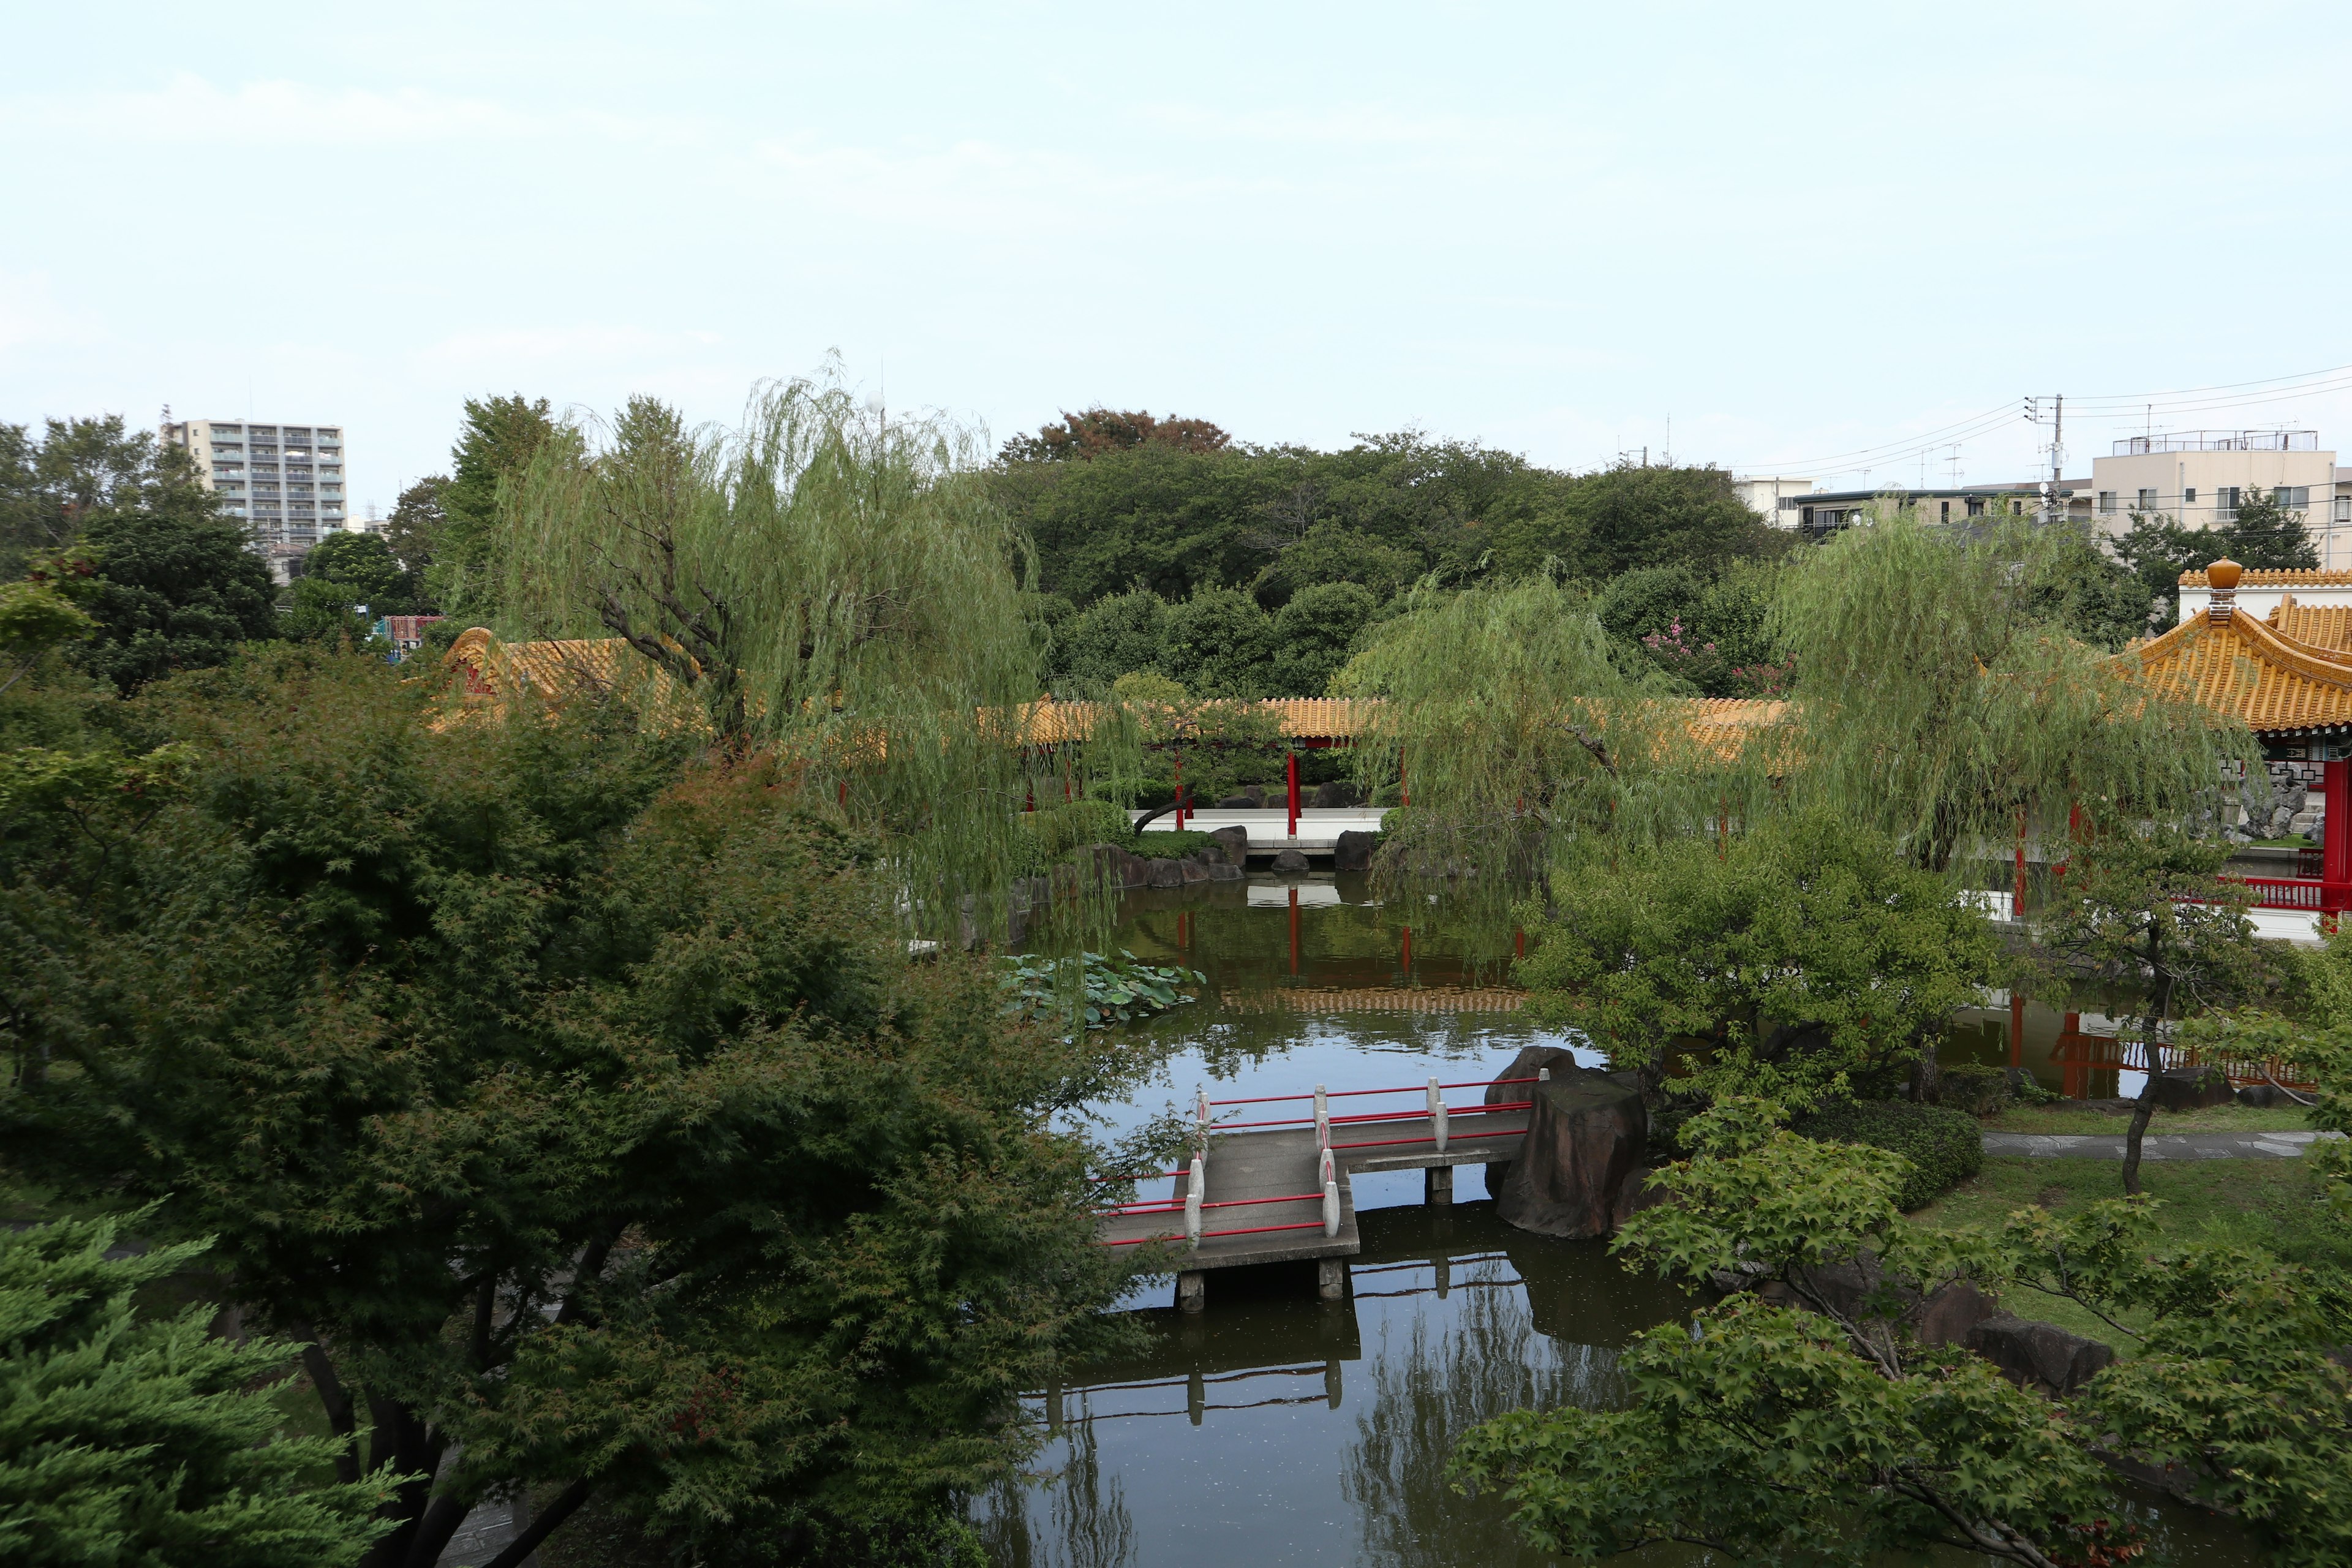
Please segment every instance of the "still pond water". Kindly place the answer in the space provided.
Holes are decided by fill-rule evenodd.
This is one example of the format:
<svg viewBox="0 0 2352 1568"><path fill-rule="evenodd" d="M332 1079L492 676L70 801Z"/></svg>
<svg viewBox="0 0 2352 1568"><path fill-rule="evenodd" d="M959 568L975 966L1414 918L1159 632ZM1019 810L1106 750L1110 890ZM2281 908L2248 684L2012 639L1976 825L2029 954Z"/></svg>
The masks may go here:
<svg viewBox="0 0 2352 1568"><path fill-rule="evenodd" d="M1212 1273L1204 1314L1178 1314L1168 1276L1140 1281L1128 1301L1146 1326L1149 1348L1139 1358L1078 1369L1072 1384L1030 1401L1051 1432L1034 1480L982 1499L979 1521L1006 1568L1230 1568L1329 1563L1516 1568L1551 1561L1520 1544L1494 1499L1459 1497L1444 1479L1453 1445L1469 1426L1516 1407L1605 1404L1620 1396L1616 1353L1636 1331L1689 1311L1687 1297L1617 1265L1601 1244L1546 1240L1501 1224L1473 1166L1461 1171L1455 1205L1425 1207L1420 1172L1358 1175L1354 1184L1364 1249L1351 1263L1346 1300L1317 1300L1311 1265ZM1212 1099L1493 1078L1527 1045L1569 1043L1495 1005L1509 951L1509 932L1446 931L1436 909L1379 907L1359 878L1259 879L1129 897L1115 942L1145 960L1204 971L1202 999L1134 1029L1142 1084L1118 1104L1099 1107L1113 1130L1139 1123L1205 1086ZM2225 1524L2182 1509L2137 1505L2158 1542L2149 1564L2248 1565L2260 1561ZM1627 1561L1646 1564L1704 1563L1706 1553L1661 1547Z"/></svg>

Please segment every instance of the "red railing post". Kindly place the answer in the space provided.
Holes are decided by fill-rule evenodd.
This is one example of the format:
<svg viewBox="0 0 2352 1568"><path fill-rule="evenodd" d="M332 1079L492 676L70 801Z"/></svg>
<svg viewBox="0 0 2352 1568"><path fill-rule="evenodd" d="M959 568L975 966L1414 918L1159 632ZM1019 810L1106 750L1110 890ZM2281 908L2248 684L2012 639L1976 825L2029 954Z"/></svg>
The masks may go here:
<svg viewBox="0 0 2352 1568"><path fill-rule="evenodd" d="M2352 760L2332 759L2323 761L2323 826L2321 910L2331 915L2352 908ZM2340 801L2346 808L2340 812L2336 808Z"/></svg>

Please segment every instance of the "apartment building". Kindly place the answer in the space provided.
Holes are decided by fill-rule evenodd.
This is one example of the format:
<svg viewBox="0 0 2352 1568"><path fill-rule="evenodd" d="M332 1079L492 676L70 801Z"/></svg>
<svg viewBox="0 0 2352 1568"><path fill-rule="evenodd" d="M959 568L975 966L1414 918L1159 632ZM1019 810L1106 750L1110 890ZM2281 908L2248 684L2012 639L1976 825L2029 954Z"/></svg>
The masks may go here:
<svg viewBox="0 0 2352 1568"><path fill-rule="evenodd" d="M2133 513L2167 514L2189 528L2208 528L2233 521L2238 502L2251 489L2275 495L2286 509L2303 513L2305 527L2319 552L2322 570L2352 568L2352 468L2336 467L2335 451L2321 447L2317 431L2272 431L2164 433L2115 441L2110 455L2094 459L2095 515L2100 530L2112 536L2127 532Z"/></svg>
<svg viewBox="0 0 2352 1568"><path fill-rule="evenodd" d="M246 521L253 531L256 550L269 560L274 574L285 581L290 569L324 534L343 529L347 516L344 449L341 426L234 420L191 420L163 424L163 438L188 449L205 487L221 496L224 511Z"/></svg>

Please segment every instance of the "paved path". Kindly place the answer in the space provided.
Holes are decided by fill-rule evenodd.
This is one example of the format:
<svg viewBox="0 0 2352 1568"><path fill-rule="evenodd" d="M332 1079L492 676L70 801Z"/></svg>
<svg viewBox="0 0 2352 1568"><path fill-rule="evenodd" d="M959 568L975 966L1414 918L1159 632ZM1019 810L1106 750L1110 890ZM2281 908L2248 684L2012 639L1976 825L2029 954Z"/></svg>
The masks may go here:
<svg viewBox="0 0 2352 1568"><path fill-rule="evenodd" d="M2143 1159L2152 1161L2300 1158L2316 1140L2343 1138L2340 1132L2309 1131L2151 1134L2144 1137ZM2111 1159L2120 1162L2126 1155L2126 1137L2121 1134L2058 1135L1988 1131L1981 1135L1982 1149L1987 1155Z"/></svg>

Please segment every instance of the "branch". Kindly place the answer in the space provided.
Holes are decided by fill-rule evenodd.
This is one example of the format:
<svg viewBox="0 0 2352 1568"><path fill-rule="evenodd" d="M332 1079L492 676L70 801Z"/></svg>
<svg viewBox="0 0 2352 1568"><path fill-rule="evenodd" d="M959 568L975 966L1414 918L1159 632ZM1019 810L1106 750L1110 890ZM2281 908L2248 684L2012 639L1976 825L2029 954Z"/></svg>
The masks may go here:
<svg viewBox="0 0 2352 1568"><path fill-rule="evenodd" d="M1605 742L1591 737L1580 725L1569 724L1565 726L1571 737L1591 754L1613 779L1621 778L1618 768L1611 757Z"/></svg>
<svg viewBox="0 0 2352 1568"><path fill-rule="evenodd" d="M472 1340L472 1358L477 1372L486 1372L488 1368L491 1331L494 1323L498 1276L495 1269L484 1269L478 1290Z"/></svg>
<svg viewBox="0 0 2352 1568"><path fill-rule="evenodd" d="M318 1333L306 1323L297 1322L291 1326L303 1342L302 1360L319 1396L332 1433L343 1442L335 1462L338 1480L345 1485L355 1484L361 1477L359 1459L354 1445L356 1425L351 1395L345 1390Z"/></svg>
<svg viewBox="0 0 2352 1568"><path fill-rule="evenodd" d="M530 1522L508 1546L484 1564L482 1568L519 1568L545 1539L585 1502L601 1479L601 1474L575 1481L544 1510L537 1514Z"/></svg>

